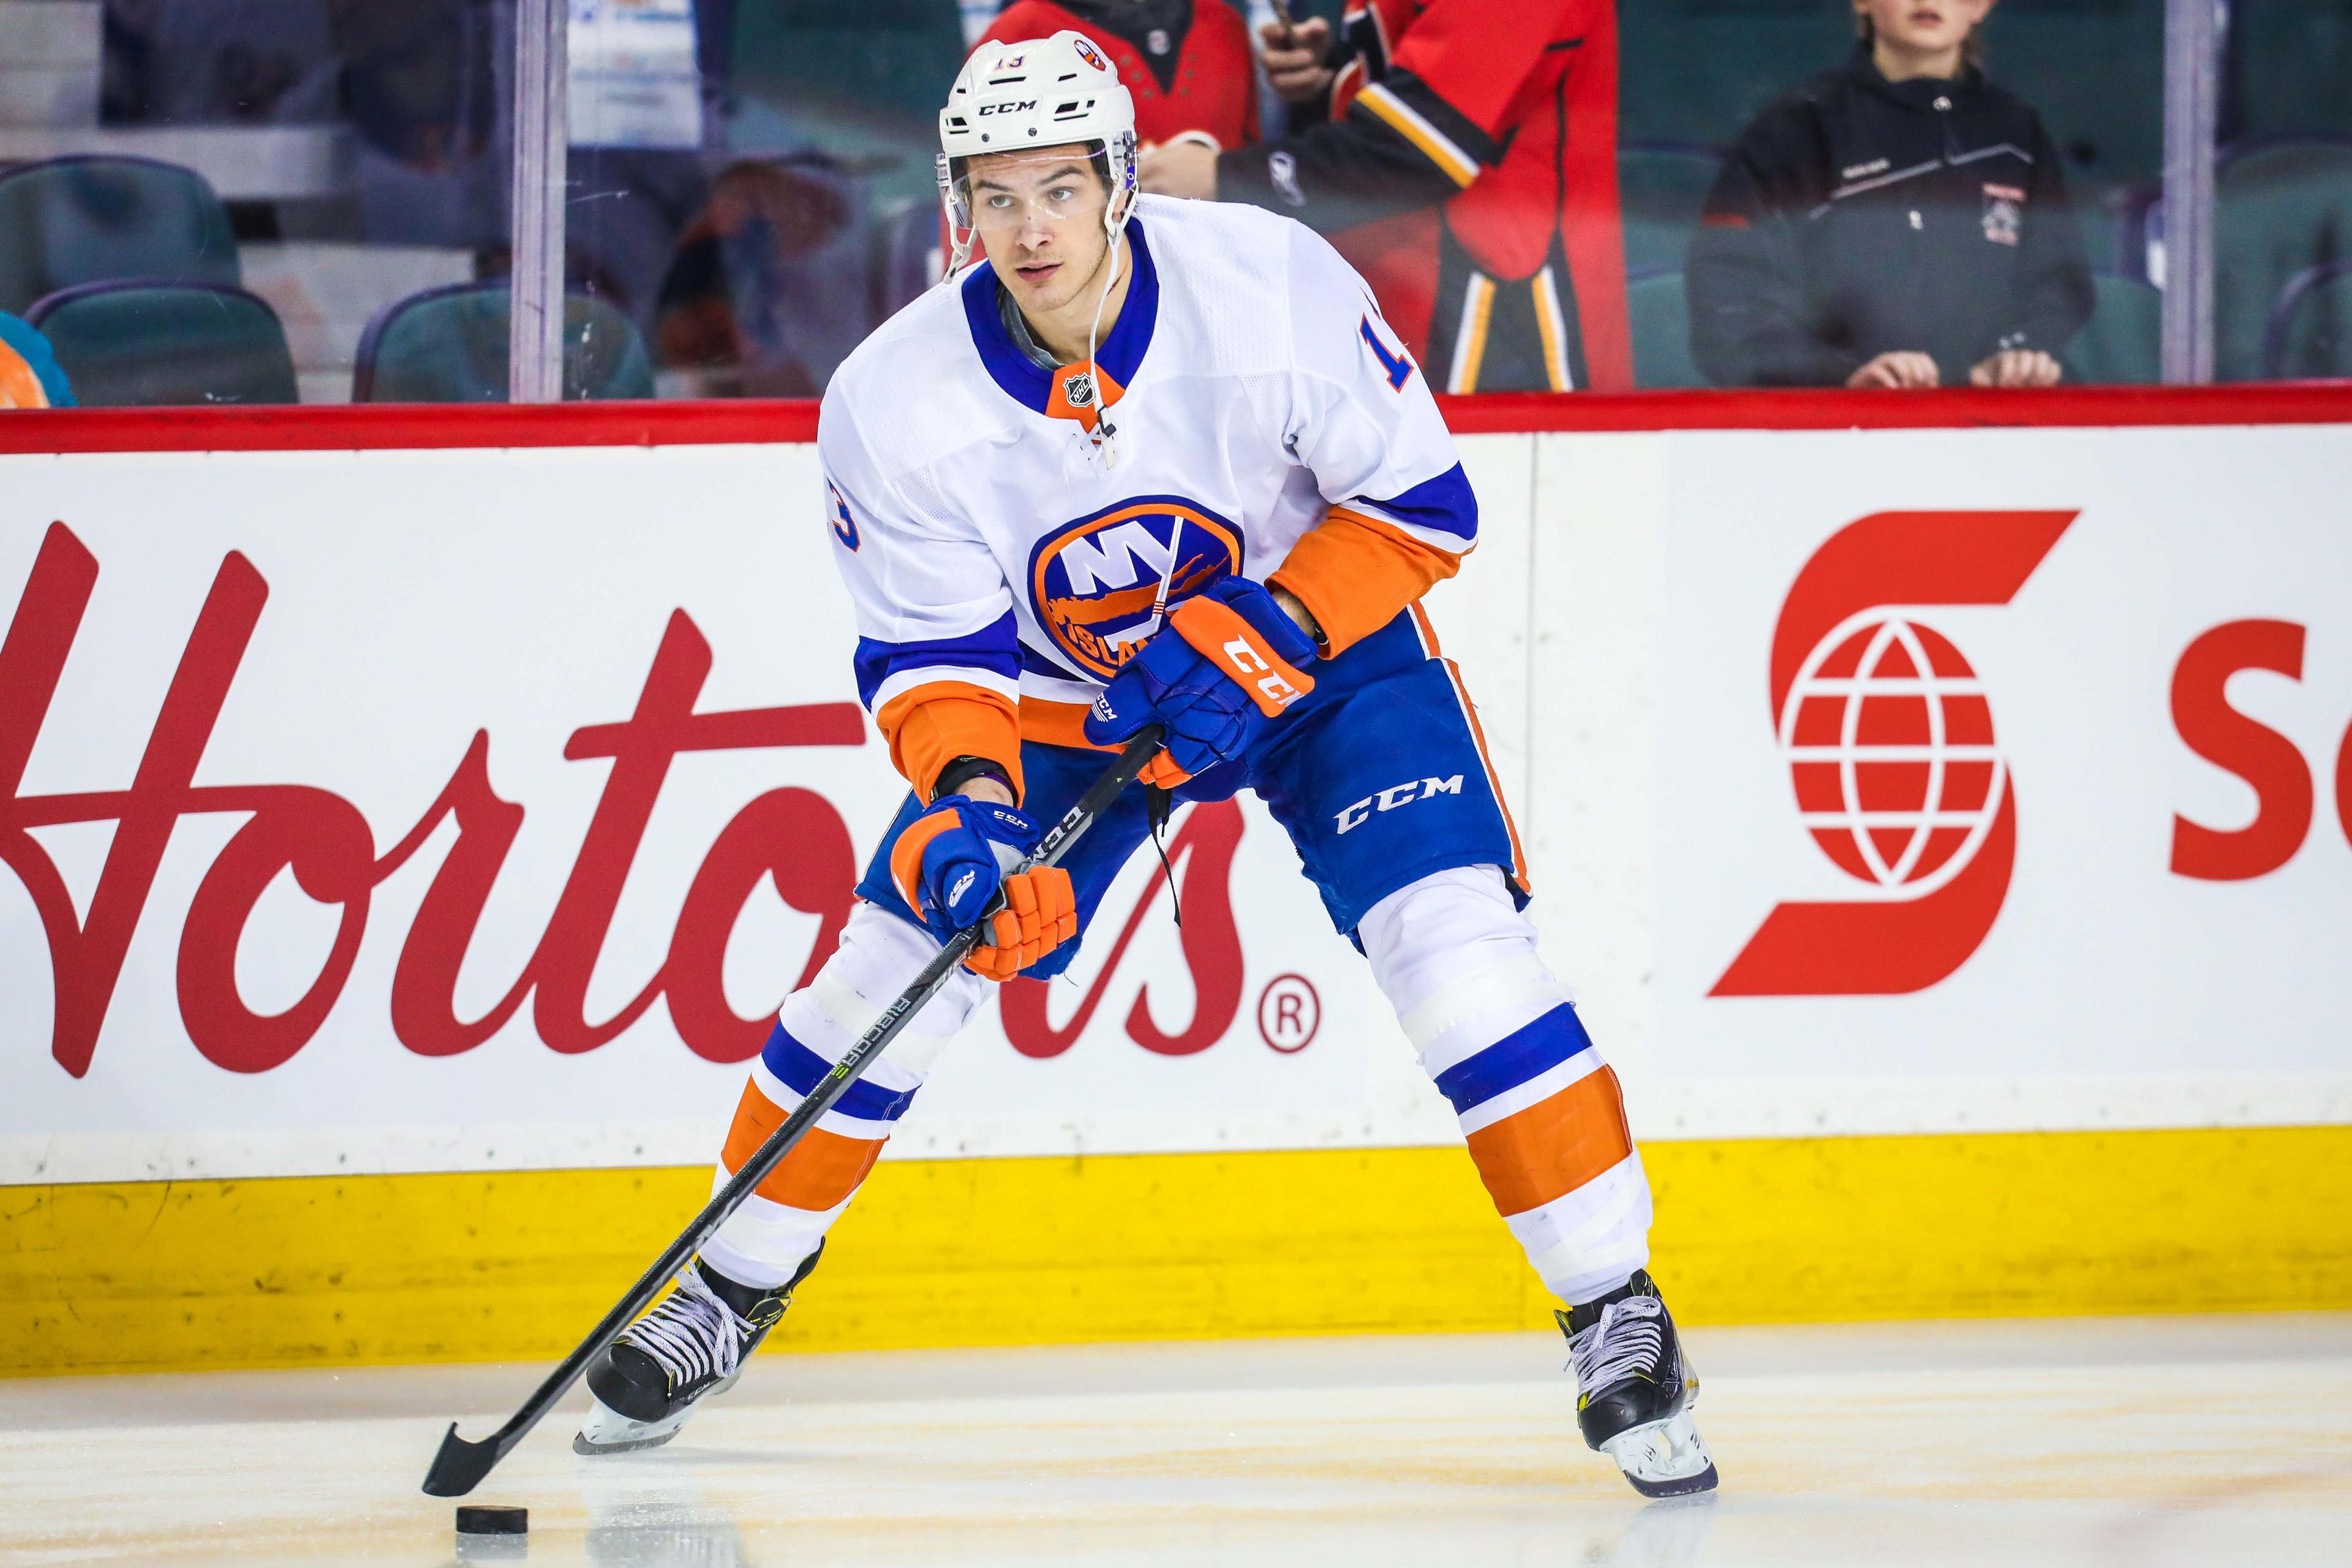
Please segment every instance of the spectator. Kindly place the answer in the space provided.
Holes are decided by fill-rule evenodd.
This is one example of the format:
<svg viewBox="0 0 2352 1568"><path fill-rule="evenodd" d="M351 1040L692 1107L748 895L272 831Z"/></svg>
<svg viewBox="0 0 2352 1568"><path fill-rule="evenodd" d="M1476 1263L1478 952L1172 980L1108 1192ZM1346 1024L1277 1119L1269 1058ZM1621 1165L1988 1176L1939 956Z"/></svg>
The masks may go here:
<svg viewBox="0 0 2352 1568"><path fill-rule="evenodd" d="M76 404L68 381L47 339L36 329L14 315L0 311L0 410L71 407Z"/></svg>
<svg viewBox="0 0 2352 1568"><path fill-rule="evenodd" d="M738 162L717 175L709 203L684 230L658 292L654 337L658 361L667 369L698 373L702 395L814 396L873 325L865 266L870 234L861 184L830 159L811 153L793 159Z"/></svg>
<svg viewBox="0 0 2352 1568"><path fill-rule="evenodd" d="M1211 153L1259 140L1255 80L1246 27L1224 0L1013 0L982 33L980 42L1006 42L1047 37L1064 29L1079 31L1106 54L1134 99L1139 145L1146 150L1186 135Z"/></svg>
<svg viewBox="0 0 2352 1568"><path fill-rule="evenodd" d="M1261 30L1269 79L1298 112L1291 134L1216 155L1180 143L1145 156L1139 173L1145 189L1167 195L1245 201L1296 216L1328 236L1372 285L1383 313L1445 391L1622 389L1633 384L1615 165L1617 68L1614 0L1349 0L1337 47L1319 19L1292 31L1276 22Z"/></svg>
<svg viewBox="0 0 2352 1568"><path fill-rule="evenodd" d="M2033 109L1984 79L1978 29L1994 0L1853 0L1861 40L1850 60L1767 108L1739 138L1707 201L1686 272L1695 358L1720 385L2048 386L2062 377L2057 355L2088 318L2093 298L2088 268L2068 201L2057 148Z"/></svg>

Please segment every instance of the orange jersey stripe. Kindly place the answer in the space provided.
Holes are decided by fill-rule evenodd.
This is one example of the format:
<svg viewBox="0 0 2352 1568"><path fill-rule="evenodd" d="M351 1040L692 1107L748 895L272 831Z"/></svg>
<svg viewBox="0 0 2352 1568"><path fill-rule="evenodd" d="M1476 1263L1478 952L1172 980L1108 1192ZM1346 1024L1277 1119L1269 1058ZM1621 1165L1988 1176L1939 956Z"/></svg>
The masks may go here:
<svg viewBox="0 0 2352 1568"><path fill-rule="evenodd" d="M1019 705L1024 742L1114 753L1122 748L1119 743L1097 744L1087 740L1083 730L1088 706L1024 696ZM1144 784L1171 790L1187 781L1191 775L1175 767L1164 751L1157 753L1138 778Z"/></svg>
<svg viewBox="0 0 2352 1568"><path fill-rule="evenodd" d="M974 756L996 763L1007 771L1017 801L1024 792L1020 756L1021 724L1014 703L1001 694L963 681L943 680L915 687L885 702L875 719L888 746L892 763L926 802L931 798L932 786L942 768L959 757Z"/></svg>
<svg viewBox="0 0 2352 1568"><path fill-rule="evenodd" d="M1541 1101L1466 1136L1467 1148L1499 1212L1507 1218L1544 1205L1591 1182L1629 1156L1633 1148L1617 1078L1605 1065Z"/></svg>
<svg viewBox="0 0 2352 1568"><path fill-rule="evenodd" d="M884 1141L851 1139L814 1127L756 1190L759 1196L797 1209L821 1213L845 1201L858 1186L877 1159ZM785 1119L787 1112L766 1097L754 1081L747 1083L721 1155L722 1163L730 1173L738 1171Z"/></svg>
<svg viewBox="0 0 2352 1568"><path fill-rule="evenodd" d="M1425 543L1377 518L1333 506L1321 524L1302 537L1269 581L1297 596L1322 628L1327 653L1333 657L1385 626L1404 607L1417 604L1432 586L1457 573L1461 556Z"/></svg>
<svg viewBox="0 0 2352 1568"><path fill-rule="evenodd" d="M1021 700L1018 711L1021 738L1025 742L1112 752L1121 749L1117 745L1097 745L1086 738L1083 726L1089 710L1087 704L1055 700L1024 695Z"/></svg>

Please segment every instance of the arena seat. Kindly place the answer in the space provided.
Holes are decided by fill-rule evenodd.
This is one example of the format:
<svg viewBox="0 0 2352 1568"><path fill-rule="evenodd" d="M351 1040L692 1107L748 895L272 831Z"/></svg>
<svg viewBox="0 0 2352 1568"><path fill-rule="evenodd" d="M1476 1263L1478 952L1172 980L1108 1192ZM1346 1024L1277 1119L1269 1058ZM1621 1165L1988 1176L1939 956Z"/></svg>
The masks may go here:
<svg viewBox="0 0 2352 1568"><path fill-rule="evenodd" d="M942 84L953 79L966 55L957 0L764 0L737 5L730 40L730 87L734 96L756 100L789 124L796 145L812 145L876 176L892 196L929 195Z"/></svg>
<svg viewBox="0 0 2352 1568"><path fill-rule="evenodd" d="M2152 384L2160 379L2160 290L2140 279L2105 273L2094 273L2095 306L2092 316L2061 355L2069 384Z"/></svg>
<svg viewBox="0 0 2352 1568"><path fill-rule="evenodd" d="M2352 138L2284 138L2226 150L2217 170L2215 309L2216 380L2252 380L2264 374L2265 334L2289 283L2314 268L2352 258Z"/></svg>
<svg viewBox="0 0 2352 1568"><path fill-rule="evenodd" d="M369 322L356 353L352 396L354 402L484 403L506 401L509 390L509 292L505 281L456 284L425 290L385 307ZM652 365L640 334L626 315L608 301L575 295L566 298L563 328L563 395L566 399L650 398L656 395Z"/></svg>
<svg viewBox="0 0 2352 1568"><path fill-rule="evenodd" d="M1622 143L1617 159L1627 273L1634 279L1663 270L1681 270L1704 204L1721 169L1725 155L1720 148L1692 143L1659 142Z"/></svg>
<svg viewBox="0 0 2352 1568"><path fill-rule="evenodd" d="M73 156L0 168L0 310L21 315L36 301L81 284L132 279L235 286L241 281L236 245L226 206L201 174L171 163L130 156Z"/></svg>
<svg viewBox="0 0 2352 1568"><path fill-rule="evenodd" d="M29 305L24 318L48 339L81 406L100 407L232 404L292 404L299 401L294 366L283 328L268 303L241 289L221 284L111 281L79 285L52 294Z"/></svg>
<svg viewBox="0 0 2352 1568"><path fill-rule="evenodd" d="M2290 281L2272 312L2265 335L2262 374L2267 379L2352 379L2352 258L2307 269Z"/></svg>
<svg viewBox="0 0 2352 1568"><path fill-rule="evenodd" d="M1620 144L1664 142L1728 146L1764 106L1816 74L1838 66L1853 46L1853 24L1846 8L1819 0L1646 0L1620 7Z"/></svg>
<svg viewBox="0 0 2352 1568"><path fill-rule="evenodd" d="M1710 384L1696 366L1691 346L1691 321L1683 272L1677 270L1633 279L1628 282L1627 296L1636 387L1643 390L1700 387Z"/></svg>

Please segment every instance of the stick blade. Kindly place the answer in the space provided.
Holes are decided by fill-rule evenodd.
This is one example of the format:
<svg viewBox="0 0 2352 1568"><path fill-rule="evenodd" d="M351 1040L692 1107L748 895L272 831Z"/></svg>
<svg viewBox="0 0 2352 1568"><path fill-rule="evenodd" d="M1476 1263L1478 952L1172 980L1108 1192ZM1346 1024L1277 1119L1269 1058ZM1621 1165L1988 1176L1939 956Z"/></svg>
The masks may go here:
<svg viewBox="0 0 2352 1568"><path fill-rule="evenodd" d="M457 1423L452 1422L422 1484L425 1494L445 1498L460 1497L470 1493L501 1458L504 1451L494 1439L473 1443L458 1437Z"/></svg>

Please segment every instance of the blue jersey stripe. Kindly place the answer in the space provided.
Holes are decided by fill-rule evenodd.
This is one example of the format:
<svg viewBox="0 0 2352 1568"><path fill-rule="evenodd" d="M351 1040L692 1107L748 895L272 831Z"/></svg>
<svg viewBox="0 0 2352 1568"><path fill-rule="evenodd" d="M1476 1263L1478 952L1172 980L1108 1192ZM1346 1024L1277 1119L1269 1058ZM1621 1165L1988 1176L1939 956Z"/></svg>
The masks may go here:
<svg viewBox="0 0 2352 1568"><path fill-rule="evenodd" d="M985 670L1016 682L1021 666L1015 618L1010 610L993 624L964 637L928 641L895 643L860 637L853 659L860 701L870 709L880 686L892 675L909 668L946 666Z"/></svg>
<svg viewBox="0 0 2352 1568"><path fill-rule="evenodd" d="M778 1023L762 1051L762 1060L770 1072L799 1096L807 1097L835 1066L794 1038ZM911 1102L915 1089L891 1090L862 1079L852 1084L832 1109L848 1116L869 1121L896 1121Z"/></svg>
<svg viewBox="0 0 2352 1568"><path fill-rule="evenodd" d="M1459 462L1446 472L1412 487L1391 499L1365 496L1357 498L1405 523L1457 536L1466 542L1475 541L1477 526L1477 506L1475 494Z"/></svg>
<svg viewBox="0 0 2352 1568"><path fill-rule="evenodd" d="M1571 1005L1565 1002L1506 1037L1436 1076L1435 1083L1460 1114L1533 1079L1593 1046Z"/></svg>
<svg viewBox="0 0 2352 1568"><path fill-rule="evenodd" d="M969 331L983 366L1003 391L1036 413L1047 412L1053 387L1053 374L1032 362L1008 335L998 310L999 285L992 266L974 267L960 287ZM1140 216L1130 218L1124 229L1134 269L1126 301L1110 332L1097 347L1095 363L1120 387L1130 385L1153 339L1160 292L1156 270Z"/></svg>

